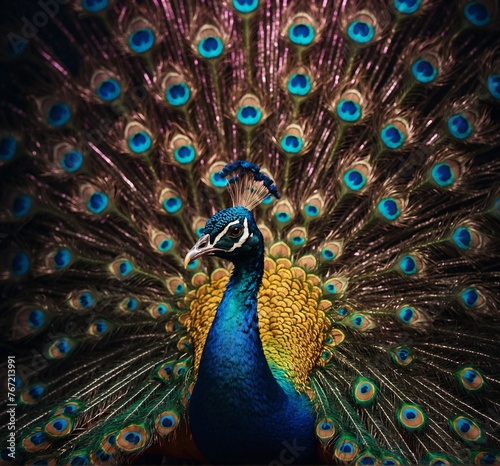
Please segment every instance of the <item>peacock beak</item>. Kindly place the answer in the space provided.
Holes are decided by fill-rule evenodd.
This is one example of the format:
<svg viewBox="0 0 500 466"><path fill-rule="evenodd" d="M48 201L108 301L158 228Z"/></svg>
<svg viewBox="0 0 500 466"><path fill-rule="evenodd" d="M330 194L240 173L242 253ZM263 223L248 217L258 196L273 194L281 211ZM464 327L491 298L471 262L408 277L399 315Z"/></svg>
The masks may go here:
<svg viewBox="0 0 500 466"><path fill-rule="evenodd" d="M207 254L217 249L210 244L210 237L207 233L201 237L186 255L184 259L184 265L186 269L190 262L199 257Z"/></svg>

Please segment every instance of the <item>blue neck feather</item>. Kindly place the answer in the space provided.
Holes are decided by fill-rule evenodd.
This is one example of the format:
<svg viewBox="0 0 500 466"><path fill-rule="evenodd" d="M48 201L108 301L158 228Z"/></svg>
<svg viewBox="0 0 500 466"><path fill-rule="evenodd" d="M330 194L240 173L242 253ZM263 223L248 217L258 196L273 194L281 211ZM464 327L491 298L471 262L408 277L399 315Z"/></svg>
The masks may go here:
<svg viewBox="0 0 500 466"><path fill-rule="evenodd" d="M207 338L200 363L197 381L191 397L189 411L191 428L196 444L209 461L216 463L266 463L293 458L295 464L314 461L314 418L309 399L295 391L291 383L284 377L275 378L265 358L259 333L257 309L257 296L263 273L263 247L258 255L236 262L234 271L223 296Z"/></svg>

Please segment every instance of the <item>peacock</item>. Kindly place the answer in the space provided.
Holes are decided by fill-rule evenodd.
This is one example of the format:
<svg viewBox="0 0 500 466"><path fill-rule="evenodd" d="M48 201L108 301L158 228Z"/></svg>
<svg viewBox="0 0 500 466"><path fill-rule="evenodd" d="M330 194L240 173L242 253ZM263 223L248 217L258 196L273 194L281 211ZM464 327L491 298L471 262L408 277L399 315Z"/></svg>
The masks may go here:
<svg viewBox="0 0 500 466"><path fill-rule="evenodd" d="M136 0L42 0L8 5L2 26L0 142L1 210L0 324L2 329L1 463L30 465L145 464L309 464L404 465L500 464L500 5L494 0Z"/></svg>

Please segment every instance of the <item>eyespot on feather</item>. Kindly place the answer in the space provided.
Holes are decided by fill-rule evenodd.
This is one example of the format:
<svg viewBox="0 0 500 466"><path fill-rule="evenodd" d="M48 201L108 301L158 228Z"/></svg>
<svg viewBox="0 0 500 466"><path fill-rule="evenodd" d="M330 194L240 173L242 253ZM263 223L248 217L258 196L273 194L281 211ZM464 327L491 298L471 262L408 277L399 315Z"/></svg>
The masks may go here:
<svg viewBox="0 0 500 466"><path fill-rule="evenodd" d="M67 458L67 464L72 465L70 466L77 465L90 465L91 463L91 459L89 455L86 450L78 450L74 452Z"/></svg>
<svg viewBox="0 0 500 466"><path fill-rule="evenodd" d="M466 366L454 372L454 374L460 385L461 386L470 393L479 393L486 385L485 379L483 375L480 370L474 367L470 366Z"/></svg>
<svg viewBox="0 0 500 466"><path fill-rule="evenodd" d="M366 314L356 313L352 313L343 319L341 322L351 328L361 331L371 331L377 327L377 322L370 316Z"/></svg>
<svg viewBox="0 0 500 466"><path fill-rule="evenodd" d="M430 171L429 180L432 184L439 188L452 188L461 175L461 167L459 163L453 160L447 160L449 161L444 161L434 164Z"/></svg>
<svg viewBox="0 0 500 466"><path fill-rule="evenodd" d="M50 322L52 318L48 310L42 307L28 306L24 306L17 310L13 320L11 337L16 340L37 334L44 330Z"/></svg>
<svg viewBox="0 0 500 466"><path fill-rule="evenodd" d="M440 58L433 53L428 52L423 54L413 61L411 64L410 70L412 78L419 84L423 84L425 85L433 83L439 75L441 68Z"/></svg>
<svg viewBox="0 0 500 466"><path fill-rule="evenodd" d="M149 232L150 243L154 251L163 254L175 254L177 250L176 247L177 243L173 237L166 232L154 229L151 229Z"/></svg>
<svg viewBox="0 0 500 466"><path fill-rule="evenodd" d="M474 250L482 246L482 238L478 231L473 227L466 224L462 224L453 230L450 240L461 251L465 252L467 251Z"/></svg>
<svg viewBox="0 0 500 466"><path fill-rule="evenodd" d="M402 148L408 140L410 131L408 122L402 118L396 118L385 123L381 130L379 134L383 149L396 150Z"/></svg>
<svg viewBox="0 0 500 466"><path fill-rule="evenodd" d="M340 345L345 339L345 333L339 329L332 329L327 335L325 340L324 345L330 347L334 347Z"/></svg>
<svg viewBox="0 0 500 466"><path fill-rule="evenodd" d="M487 302L484 294L480 290L475 287L471 286L460 291L458 295L458 301L462 307L469 311L481 309Z"/></svg>
<svg viewBox="0 0 500 466"><path fill-rule="evenodd" d="M302 127L297 124L289 124L285 129L283 133L279 139L279 147L287 156L292 157L298 156L302 155L305 143L304 135L304 131Z"/></svg>
<svg viewBox="0 0 500 466"><path fill-rule="evenodd" d="M130 53L139 55L148 53L154 46L157 40L155 30L149 21L142 17L137 17L132 20L127 28L126 37L126 45Z"/></svg>
<svg viewBox="0 0 500 466"><path fill-rule="evenodd" d="M334 421L330 418L324 418L317 421L316 426L316 435L322 444L326 444L330 442L335 435L336 429Z"/></svg>
<svg viewBox="0 0 500 466"><path fill-rule="evenodd" d="M403 403L399 410L397 411L396 416L399 423L406 429L411 432L420 431L426 426L427 420L425 413L421 407L415 404Z"/></svg>
<svg viewBox="0 0 500 466"><path fill-rule="evenodd" d="M181 351L189 351L192 345L191 342L191 338L187 336L184 336L180 338L177 344L177 348Z"/></svg>
<svg viewBox="0 0 500 466"><path fill-rule="evenodd" d="M370 165L366 163L362 162L358 162L345 171L342 177L343 187L349 192L357 192L362 190L369 182L371 178L371 172L372 170Z"/></svg>
<svg viewBox="0 0 500 466"><path fill-rule="evenodd" d="M34 405L38 403L47 393L47 385L43 383L33 383L22 389L18 396L19 403L23 405Z"/></svg>
<svg viewBox="0 0 500 466"><path fill-rule="evenodd" d="M100 443L100 446L104 452L111 454L113 454L117 451L116 444L116 437L117 433L115 432L107 432L109 433L105 434Z"/></svg>
<svg viewBox="0 0 500 466"><path fill-rule="evenodd" d="M196 35L194 42L195 47L194 48L196 52L201 58L209 60L215 60L222 56L225 48L225 43L226 41L221 32L218 28L210 24L206 24L201 27Z"/></svg>
<svg viewBox="0 0 500 466"><path fill-rule="evenodd" d="M324 263L328 263L333 261L341 255L343 250L343 240L336 241L331 241L325 244L319 248L320 254L320 258L319 256L320 261Z"/></svg>
<svg viewBox="0 0 500 466"><path fill-rule="evenodd" d="M110 71L103 69L99 69L93 73L90 82L90 88L93 90L97 100L103 103L109 103L115 101L121 97L123 89L123 87L118 76Z"/></svg>
<svg viewBox="0 0 500 466"><path fill-rule="evenodd" d="M277 202L276 202L271 212L275 225L280 229L291 223L295 217L295 213L291 203L286 199L281 199Z"/></svg>
<svg viewBox="0 0 500 466"><path fill-rule="evenodd" d="M161 88L164 98L168 105L174 108L183 108L189 104L192 99L193 93L190 85L185 78L185 77L178 73L174 72L168 72L162 82Z"/></svg>
<svg viewBox="0 0 500 466"><path fill-rule="evenodd" d="M116 464L115 459L113 454L105 451L104 450L99 448L100 449L92 450L90 453L90 464L98 464L104 466L114 464Z"/></svg>
<svg viewBox="0 0 500 466"><path fill-rule="evenodd" d="M173 374L175 378L184 378L186 375L188 368L188 366L186 362L178 362L173 368Z"/></svg>
<svg viewBox="0 0 500 466"><path fill-rule="evenodd" d="M132 424L121 429L116 436L116 444L117 448L126 453L130 453L139 451L143 449L148 445L150 438L149 433L143 425L137 424Z"/></svg>
<svg viewBox="0 0 500 466"><path fill-rule="evenodd" d="M302 12L294 15L290 20L287 27L286 36L290 42L299 48L304 48L308 47L317 41L318 37L318 27L315 20L308 14Z"/></svg>
<svg viewBox="0 0 500 466"><path fill-rule="evenodd" d="M427 323L427 319L422 311L412 306L404 305L399 307L396 311L396 316L399 321L405 326L413 327L422 325Z"/></svg>
<svg viewBox="0 0 500 466"><path fill-rule="evenodd" d="M349 462L354 460L358 456L360 449L359 445L354 438L346 434L342 434L335 444L333 452L333 456L339 460L343 462Z"/></svg>
<svg viewBox="0 0 500 466"><path fill-rule="evenodd" d="M195 161L199 153L198 145L189 137L183 134L176 134L172 138L168 147L167 147L171 159L173 163L182 168L189 169L194 161Z"/></svg>
<svg viewBox="0 0 500 466"><path fill-rule="evenodd" d="M251 15L256 11L259 6L259 0L231 0L231 4L234 10L243 17L247 17Z"/></svg>
<svg viewBox="0 0 500 466"><path fill-rule="evenodd" d="M360 121L363 117L363 110L364 100L360 92L355 89L350 89L343 93L335 104L335 114L343 124L352 124Z"/></svg>
<svg viewBox="0 0 500 466"><path fill-rule="evenodd" d="M148 129L143 125L137 122L133 121L127 124L124 131L124 141L128 152L132 155L147 155L153 147L154 139L149 129Z"/></svg>
<svg viewBox="0 0 500 466"><path fill-rule="evenodd" d="M78 341L70 337L64 336L55 339L45 347L44 353L45 359L52 360L61 360L66 358L75 350L78 345Z"/></svg>
<svg viewBox="0 0 500 466"><path fill-rule="evenodd" d="M362 47L370 44L378 35L378 22L374 15L367 10L361 10L349 18L346 22L345 29L346 27L346 34L349 40L358 47Z"/></svg>
<svg viewBox="0 0 500 466"><path fill-rule="evenodd" d="M310 71L303 67L298 67L291 72L288 76L285 83L285 88L292 100L297 103L300 103L312 93L314 89L314 81Z"/></svg>
<svg viewBox="0 0 500 466"><path fill-rule="evenodd" d="M54 409L53 414L57 416L62 414L68 417L74 416L80 413L85 408L85 404L77 399L73 399L66 402L58 407Z"/></svg>
<svg viewBox="0 0 500 466"><path fill-rule="evenodd" d="M373 454L369 451L368 450L364 450L356 459L354 464L357 466L369 466L374 465L372 466L378 465L379 461L378 457Z"/></svg>
<svg viewBox="0 0 500 466"><path fill-rule="evenodd" d="M108 213L111 207L109 198L108 194L89 184L84 184L80 189L80 197L86 212L94 215L98 215Z"/></svg>
<svg viewBox="0 0 500 466"><path fill-rule="evenodd" d="M172 308L168 303L162 302L160 303L153 303L148 306L148 312L154 319L158 319L168 317L173 312Z"/></svg>
<svg viewBox="0 0 500 466"><path fill-rule="evenodd" d="M302 204L301 207L301 212L303 216L306 221L310 221L321 217L324 213L324 208L325 202L323 197L319 192L307 198Z"/></svg>
<svg viewBox="0 0 500 466"><path fill-rule="evenodd" d="M323 290L326 295L334 295L339 296L343 294L347 288L348 282L347 278L343 277L334 277L324 282L323 286Z"/></svg>
<svg viewBox="0 0 500 466"><path fill-rule="evenodd" d="M412 253L414 254L406 254L401 257L397 260L396 270L403 276L415 276L420 274L423 272L425 265L423 259L419 255Z"/></svg>
<svg viewBox="0 0 500 466"><path fill-rule="evenodd" d="M136 269L132 261L128 258L124 256L121 256L112 261L108 266L109 272L115 277L119 279L124 279L131 276L136 270Z"/></svg>
<svg viewBox="0 0 500 466"><path fill-rule="evenodd" d="M167 436L175 430L179 424L180 420L179 416L177 412L172 410L162 412L157 416L155 424L157 432L163 437Z"/></svg>
<svg viewBox="0 0 500 466"><path fill-rule="evenodd" d="M391 222L395 221L399 218L401 214L402 204L400 200L392 197L387 197L380 200L377 204L377 216L383 220Z"/></svg>
<svg viewBox="0 0 500 466"><path fill-rule="evenodd" d="M488 464L498 466L500 459L500 453L491 450L481 451L470 451L469 456L472 464L477 465L483 465Z"/></svg>
<svg viewBox="0 0 500 466"><path fill-rule="evenodd" d="M287 234L287 239L288 243L292 249L299 249L307 243L307 230L302 227L293 227Z"/></svg>
<svg viewBox="0 0 500 466"><path fill-rule="evenodd" d="M98 301L98 296L94 290L88 289L82 290L76 290L70 293L67 299L67 301L70 307L77 311L83 312L87 311L91 309L95 306Z"/></svg>
<svg viewBox="0 0 500 466"><path fill-rule="evenodd" d="M258 97L253 94L245 94L239 101L235 109L236 124L237 123L243 128L248 130L260 124L265 117L264 110Z"/></svg>
<svg viewBox="0 0 500 466"><path fill-rule="evenodd" d="M128 312L135 312L140 309L141 303L137 298L133 297L126 297L119 303L118 307L121 311Z"/></svg>
<svg viewBox="0 0 500 466"><path fill-rule="evenodd" d="M169 277L165 282L167 289L170 293L170 294L175 296L184 294L187 290L187 288L186 284L182 278L178 277Z"/></svg>
<svg viewBox="0 0 500 466"><path fill-rule="evenodd" d="M453 417L449 421L449 425L452 432L459 438L468 443L480 443L484 441L484 434L482 430L479 426L476 421L464 415L458 415Z"/></svg>
<svg viewBox="0 0 500 466"><path fill-rule="evenodd" d="M63 415L57 415L44 425L43 431L48 437L55 439L59 439L65 437L71 433L73 429L74 425L73 419L67 416Z"/></svg>
<svg viewBox="0 0 500 466"><path fill-rule="evenodd" d="M36 428L36 429L21 439L21 446L23 450L29 453L34 453L43 451L48 449L51 445L51 440L42 432L40 428Z"/></svg>
<svg viewBox="0 0 500 466"><path fill-rule="evenodd" d="M58 98L47 96L36 100L36 102L39 112L40 119L44 122L47 127L54 129L63 128L70 125L73 112L71 106L62 97Z"/></svg>
<svg viewBox="0 0 500 466"><path fill-rule="evenodd" d="M389 348L389 352L394 363L402 367L409 366L413 361L415 356L412 349L406 346L396 346Z"/></svg>
<svg viewBox="0 0 500 466"><path fill-rule="evenodd" d="M174 372L173 374L174 369L175 361L168 361L166 362L161 364L156 368L155 373L156 375L160 380L167 381L171 380L173 378Z"/></svg>
<svg viewBox="0 0 500 466"><path fill-rule="evenodd" d="M87 334L93 337L100 338L108 334L113 330L114 326L109 322L103 319L99 319L91 323L87 329Z"/></svg>
<svg viewBox="0 0 500 466"><path fill-rule="evenodd" d="M165 212L170 215L178 215L182 213L184 207L184 203L179 191L173 188L168 187L163 189L160 193L159 197L159 201Z"/></svg>
<svg viewBox="0 0 500 466"><path fill-rule="evenodd" d="M357 405L364 406L368 406L374 402L377 396L378 392L378 388L374 382L366 378L362 377L358 377L355 381L352 387L352 394L355 401Z"/></svg>

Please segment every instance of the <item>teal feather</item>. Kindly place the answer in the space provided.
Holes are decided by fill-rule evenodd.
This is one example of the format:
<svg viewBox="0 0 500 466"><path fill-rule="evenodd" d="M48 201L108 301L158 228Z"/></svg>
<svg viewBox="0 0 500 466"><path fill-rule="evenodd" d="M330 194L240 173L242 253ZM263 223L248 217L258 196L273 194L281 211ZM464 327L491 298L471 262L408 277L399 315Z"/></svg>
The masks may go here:
<svg viewBox="0 0 500 466"><path fill-rule="evenodd" d="M6 9L0 44L0 169L1 185L0 324L3 347L11 358L0 363L8 384L0 415L0 462L15 464L229 463L469 464L497 464L500 457L499 294L500 150L500 7L497 1L358 0L346 2L234 0L221 1L73 1L17 2ZM10 408L15 407L15 440L10 437Z"/></svg>

